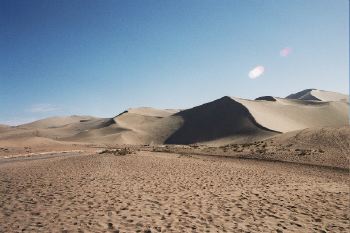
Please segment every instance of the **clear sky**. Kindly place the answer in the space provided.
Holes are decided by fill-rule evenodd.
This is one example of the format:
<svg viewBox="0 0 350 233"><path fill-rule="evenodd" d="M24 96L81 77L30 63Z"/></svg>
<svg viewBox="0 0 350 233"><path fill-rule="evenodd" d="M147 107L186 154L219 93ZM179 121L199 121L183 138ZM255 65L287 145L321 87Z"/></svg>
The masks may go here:
<svg viewBox="0 0 350 233"><path fill-rule="evenodd" d="M49 116L78 114L111 117L130 107L149 106L160 108L187 108L207 102L226 95L247 98L254 98L264 95L284 96L308 88L314 88L349 93L349 2L345 0L167 0L41 0L0 0L0 123L16 124ZM258 77L261 67L254 71L253 79L247 75L256 66L263 66L265 72Z"/></svg>

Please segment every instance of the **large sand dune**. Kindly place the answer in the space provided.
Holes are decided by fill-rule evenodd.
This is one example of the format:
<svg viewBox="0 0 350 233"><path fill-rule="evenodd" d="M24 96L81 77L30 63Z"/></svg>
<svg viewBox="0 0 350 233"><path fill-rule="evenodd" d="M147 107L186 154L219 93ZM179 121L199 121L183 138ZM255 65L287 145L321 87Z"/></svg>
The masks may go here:
<svg viewBox="0 0 350 233"><path fill-rule="evenodd" d="M182 111L174 115L181 117L183 120L181 127L172 134L164 143L177 144L188 144L200 142L208 142L222 140L229 138L249 137L270 136L277 132L275 132L259 124L255 121L254 117L244 105L229 97L224 97L214 101L194 108Z"/></svg>
<svg viewBox="0 0 350 233"><path fill-rule="evenodd" d="M348 103L340 101L329 102L317 101L292 100L280 98L275 98L275 101L255 100L247 100L236 98L233 99L245 106L253 116L257 123L271 130L282 132L287 132L311 127L330 126L341 126L349 124L348 111L349 110Z"/></svg>
<svg viewBox="0 0 350 233"><path fill-rule="evenodd" d="M241 142L254 141L273 136L278 133L282 133L314 127L332 126L336 127L348 125L348 103L342 99L338 101L317 101L285 99L272 97L255 100L246 100L238 98L224 97L223 98L189 109L181 111L173 110L160 110L149 108L142 108L130 109L113 118L114 123L104 127L82 132L66 139L81 141L129 144L189 144L193 143L226 144L232 142ZM331 99L331 92L325 92L325 96ZM337 98L337 93L332 99Z"/></svg>
<svg viewBox="0 0 350 233"><path fill-rule="evenodd" d="M178 117L172 115L178 111L176 110L162 110L150 108L136 108L134 109L130 109L111 119L114 123L104 127L85 131L65 139L66 140L96 142L110 144L162 144L171 134L173 132L180 127L182 120Z"/></svg>
<svg viewBox="0 0 350 233"><path fill-rule="evenodd" d="M278 134L308 128L329 126L338 127L349 125L349 109L348 96L338 93L309 89L290 95L286 98L280 98L268 96L262 97L255 100L248 100L226 96L217 100L187 110L163 110L145 107L129 109L113 118L98 118L87 116L53 117L14 127L0 127L0 141L26 137L40 137L63 141L115 144L182 144L201 143L221 145L236 142L246 142L260 140Z"/></svg>

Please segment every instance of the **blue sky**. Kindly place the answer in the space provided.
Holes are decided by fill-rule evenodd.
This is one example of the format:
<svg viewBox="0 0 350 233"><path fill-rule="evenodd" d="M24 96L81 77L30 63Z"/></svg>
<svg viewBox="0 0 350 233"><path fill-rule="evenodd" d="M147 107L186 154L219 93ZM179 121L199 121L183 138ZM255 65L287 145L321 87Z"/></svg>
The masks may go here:
<svg viewBox="0 0 350 233"><path fill-rule="evenodd" d="M225 0L135 0L131 1L107 0L41 0L0 0L0 123L16 124L50 116L78 114L111 117L130 107L149 106L160 108L188 108L226 95L247 98L254 98L264 95L284 96L306 88L314 88L349 93L349 2L345 0ZM249 79L248 72L258 65L264 66L266 73L255 79ZM287 47L293 50L287 57L280 57L280 50Z"/></svg>

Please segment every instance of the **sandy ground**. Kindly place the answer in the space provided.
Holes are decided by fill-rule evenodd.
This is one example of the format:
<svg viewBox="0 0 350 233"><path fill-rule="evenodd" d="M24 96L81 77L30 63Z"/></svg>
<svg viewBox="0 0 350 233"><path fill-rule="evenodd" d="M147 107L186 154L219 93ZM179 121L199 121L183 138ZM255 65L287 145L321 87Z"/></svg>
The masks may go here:
<svg viewBox="0 0 350 233"><path fill-rule="evenodd" d="M22 160L21 158L0 160L0 232L349 232L349 178L348 171L287 163L194 156L183 156L175 154L142 151L132 155L118 156L107 154L94 154L90 155L68 154L51 158L45 157Z"/></svg>

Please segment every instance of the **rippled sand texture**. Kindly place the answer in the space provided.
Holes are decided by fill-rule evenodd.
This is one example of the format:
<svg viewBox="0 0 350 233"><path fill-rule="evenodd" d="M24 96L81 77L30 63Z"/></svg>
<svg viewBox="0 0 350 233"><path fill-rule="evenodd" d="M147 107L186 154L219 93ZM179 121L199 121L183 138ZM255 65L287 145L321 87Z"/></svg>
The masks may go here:
<svg viewBox="0 0 350 233"><path fill-rule="evenodd" d="M0 232L186 232L349 232L349 180L347 172L301 165L245 160L192 157L150 152L139 152L135 155L118 156L112 155L80 155L68 157L61 156L50 159L46 159L0 163Z"/></svg>

